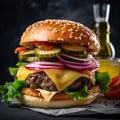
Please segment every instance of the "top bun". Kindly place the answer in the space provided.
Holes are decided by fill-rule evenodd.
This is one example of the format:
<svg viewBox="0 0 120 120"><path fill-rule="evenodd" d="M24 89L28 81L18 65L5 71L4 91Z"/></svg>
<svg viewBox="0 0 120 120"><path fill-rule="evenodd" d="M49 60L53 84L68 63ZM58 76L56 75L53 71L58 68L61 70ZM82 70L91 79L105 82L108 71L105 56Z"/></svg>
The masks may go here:
<svg viewBox="0 0 120 120"><path fill-rule="evenodd" d="M100 48L100 45L94 32L85 26L77 22L65 20L57 20L49 19L47 20L39 21L29 26L23 34L20 41L20 45L23 46L30 46L28 45L32 42L41 42L58 43L63 43L74 44L78 44L82 46L84 46L91 52L98 52Z"/></svg>

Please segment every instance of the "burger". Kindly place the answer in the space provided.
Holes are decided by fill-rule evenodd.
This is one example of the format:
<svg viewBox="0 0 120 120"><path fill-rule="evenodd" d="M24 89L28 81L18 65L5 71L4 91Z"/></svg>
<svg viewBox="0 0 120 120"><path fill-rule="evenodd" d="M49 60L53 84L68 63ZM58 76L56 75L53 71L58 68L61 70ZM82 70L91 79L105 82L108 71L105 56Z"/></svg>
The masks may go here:
<svg viewBox="0 0 120 120"><path fill-rule="evenodd" d="M26 29L21 38L20 42L20 46L15 49L15 52L18 56L18 62L15 67L9 68L11 75L14 76L14 82L5 84L6 86L12 85L12 88L4 86L4 90L6 88L10 88L6 93L7 95L3 95L3 99L10 97L5 102L10 102L16 98L23 104L31 107L48 108L61 108L72 107L90 104L96 99L100 92L100 88L98 83L96 81L96 73L98 66L99 68L99 63L92 56L93 52L99 52L100 46L96 36L93 31L88 28L80 23L72 21L67 20L51 19L46 19L48 20L39 21L31 25ZM7 93L12 91L12 93L8 94ZM11 98L10 96L15 96ZM3 88L0 90L3 91Z"/></svg>

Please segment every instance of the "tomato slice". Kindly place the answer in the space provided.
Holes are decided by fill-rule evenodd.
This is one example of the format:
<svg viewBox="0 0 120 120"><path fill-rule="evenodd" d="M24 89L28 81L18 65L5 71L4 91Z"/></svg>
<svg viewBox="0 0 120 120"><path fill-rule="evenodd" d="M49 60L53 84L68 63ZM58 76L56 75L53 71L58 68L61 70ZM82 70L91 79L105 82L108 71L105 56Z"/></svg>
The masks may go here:
<svg viewBox="0 0 120 120"><path fill-rule="evenodd" d="M106 93L104 95L106 98L111 99L120 99L120 76L115 76L117 77L112 78L112 80L110 84L109 83L110 90Z"/></svg>
<svg viewBox="0 0 120 120"><path fill-rule="evenodd" d="M113 89L119 87L120 87L120 76L115 76L117 77L112 78L112 81L109 85L110 88Z"/></svg>
<svg viewBox="0 0 120 120"><path fill-rule="evenodd" d="M28 50L24 47L17 47L14 52L16 55L18 53L27 51Z"/></svg>
<svg viewBox="0 0 120 120"><path fill-rule="evenodd" d="M119 88L111 90L104 94L105 97L109 99L120 99L120 86Z"/></svg>

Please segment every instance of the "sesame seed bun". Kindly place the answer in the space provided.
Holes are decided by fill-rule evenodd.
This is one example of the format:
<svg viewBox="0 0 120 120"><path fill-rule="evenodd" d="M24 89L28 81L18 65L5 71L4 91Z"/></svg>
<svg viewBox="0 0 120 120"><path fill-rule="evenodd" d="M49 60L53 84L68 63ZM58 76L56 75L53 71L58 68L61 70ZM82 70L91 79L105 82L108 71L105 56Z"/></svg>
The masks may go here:
<svg viewBox="0 0 120 120"><path fill-rule="evenodd" d="M96 87L92 87L89 91L89 96L83 99L78 100L74 100L69 97L71 96L69 96L63 92L57 94L51 99L53 100L48 101L44 101L46 100L42 97L40 92L39 91L28 88L24 88L21 90L22 94L22 95L18 100L23 104L27 106L41 108L65 108L79 106L87 105L91 103L96 99L99 94L100 91L99 86L94 86Z"/></svg>
<svg viewBox="0 0 120 120"><path fill-rule="evenodd" d="M100 45L94 32L85 26L77 22L65 20L57 20L47 19L49 20L39 21L29 26L23 34L20 41L20 45L23 46L28 46L33 42L41 42L58 43L62 43L75 44L79 44L81 46L85 46L88 51L93 52L98 52L100 48Z"/></svg>

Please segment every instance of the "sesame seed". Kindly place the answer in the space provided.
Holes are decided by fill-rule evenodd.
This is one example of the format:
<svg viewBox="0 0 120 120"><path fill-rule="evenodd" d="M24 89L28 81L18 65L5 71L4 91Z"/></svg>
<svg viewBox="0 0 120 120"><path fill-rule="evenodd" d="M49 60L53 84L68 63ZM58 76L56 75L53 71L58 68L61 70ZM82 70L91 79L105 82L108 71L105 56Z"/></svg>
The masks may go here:
<svg viewBox="0 0 120 120"><path fill-rule="evenodd" d="M76 28L75 24L74 26L73 24L73 28Z"/></svg>
<svg viewBox="0 0 120 120"><path fill-rule="evenodd" d="M26 28L26 32L27 31L29 30L31 26L30 26Z"/></svg>
<svg viewBox="0 0 120 120"><path fill-rule="evenodd" d="M79 30L80 30L80 27L77 26L76 29Z"/></svg>
<svg viewBox="0 0 120 120"><path fill-rule="evenodd" d="M58 33L58 29L56 28L54 28L52 32L54 33Z"/></svg>
<svg viewBox="0 0 120 120"><path fill-rule="evenodd" d="M88 45L90 45L90 42L88 42Z"/></svg>
<svg viewBox="0 0 120 120"><path fill-rule="evenodd" d="M79 40L81 40L81 36L79 36Z"/></svg>
<svg viewBox="0 0 120 120"><path fill-rule="evenodd" d="M83 24L82 23L78 23L79 25L79 26L83 27Z"/></svg>
<svg viewBox="0 0 120 120"><path fill-rule="evenodd" d="M61 38L57 38L57 40L61 40Z"/></svg>
<svg viewBox="0 0 120 120"><path fill-rule="evenodd" d="M45 20L44 24L45 22L46 24L50 22L49 20Z"/></svg>
<svg viewBox="0 0 120 120"><path fill-rule="evenodd" d="M35 31L31 30L31 34Z"/></svg>
<svg viewBox="0 0 120 120"><path fill-rule="evenodd" d="M86 37L85 33L83 36L84 37Z"/></svg>
<svg viewBox="0 0 120 120"><path fill-rule="evenodd" d="M64 24L60 24L60 27L64 26L62 25Z"/></svg>
<svg viewBox="0 0 120 120"><path fill-rule="evenodd" d="M57 28L54 28L54 30L57 30Z"/></svg>
<svg viewBox="0 0 120 120"><path fill-rule="evenodd" d="M53 30L55 31L51 31L54 33L58 33L58 30Z"/></svg>
<svg viewBox="0 0 120 120"><path fill-rule="evenodd" d="M38 95L39 96L41 96L40 91Z"/></svg>
<svg viewBox="0 0 120 120"><path fill-rule="evenodd" d="M57 40L64 41L64 39L62 38L57 38Z"/></svg>
<svg viewBox="0 0 120 120"><path fill-rule="evenodd" d="M66 27L66 24L63 24L63 27Z"/></svg>
<svg viewBox="0 0 120 120"><path fill-rule="evenodd" d="M38 21L35 25L36 27L39 26L39 22Z"/></svg>
<svg viewBox="0 0 120 120"><path fill-rule="evenodd" d="M76 29L75 28L75 32L78 32L80 30Z"/></svg>
<svg viewBox="0 0 120 120"><path fill-rule="evenodd" d="M71 24L67 22L66 25L70 26Z"/></svg>
<svg viewBox="0 0 120 120"><path fill-rule="evenodd" d="M73 34L75 32L71 31L70 34Z"/></svg>
<svg viewBox="0 0 120 120"><path fill-rule="evenodd" d="M30 37L28 37L27 40L30 40Z"/></svg>
<svg viewBox="0 0 120 120"><path fill-rule="evenodd" d="M78 38L79 37L75 37L73 38L77 40Z"/></svg>
<svg viewBox="0 0 120 120"><path fill-rule="evenodd" d="M38 24L42 26L44 22L43 21L39 21Z"/></svg>
<svg viewBox="0 0 120 120"><path fill-rule="evenodd" d="M73 38L73 36L69 36L69 38Z"/></svg>
<svg viewBox="0 0 120 120"><path fill-rule="evenodd" d="M74 34L70 33L69 36L72 36Z"/></svg>
<svg viewBox="0 0 120 120"><path fill-rule="evenodd" d="M48 26L48 30L51 31L52 29L53 28L49 28Z"/></svg>
<svg viewBox="0 0 120 120"><path fill-rule="evenodd" d="M62 26L61 30L65 29L63 28Z"/></svg>
<svg viewBox="0 0 120 120"><path fill-rule="evenodd" d="M32 23L32 29L36 29L36 24L38 23L34 23L33 25Z"/></svg>
<svg viewBox="0 0 120 120"><path fill-rule="evenodd" d="M67 30L71 32L74 30L71 28L69 29Z"/></svg>
<svg viewBox="0 0 120 120"><path fill-rule="evenodd" d="M56 21L55 24L59 24L59 21Z"/></svg>
<svg viewBox="0 0 120 120"><path fill-rule="evenodd" d="M81 33L80 35L82 38L83 34L83 33Z"/></svg>
<svg viewBox="0 0 120 120"><path fill-rule="evenodd" d="M35 27L31 28L34 30L37 28Z"/></svg>
<svg viewBox="0 0 120 120"><path fill-rule="evenodd" d="M53 24L54 21L49 21L50 24Z"/></svg>

